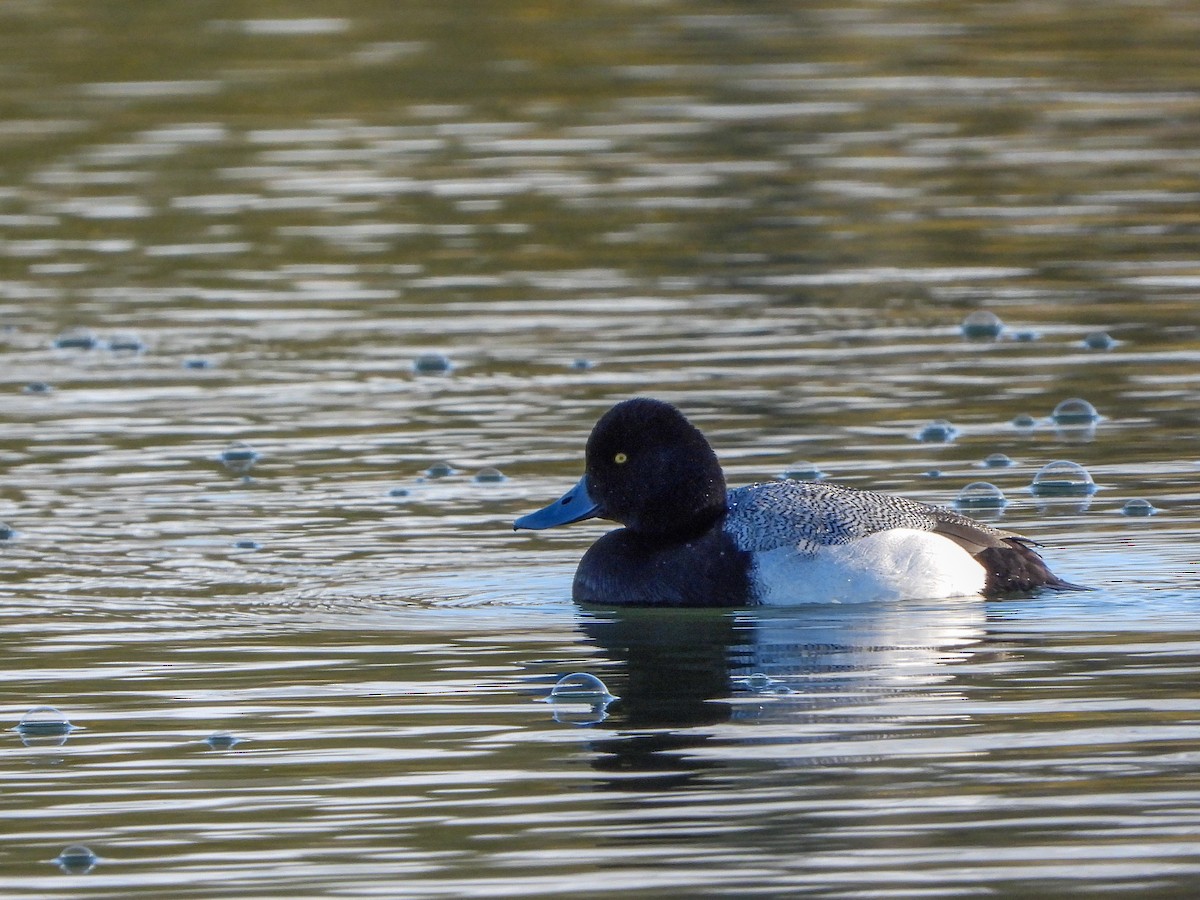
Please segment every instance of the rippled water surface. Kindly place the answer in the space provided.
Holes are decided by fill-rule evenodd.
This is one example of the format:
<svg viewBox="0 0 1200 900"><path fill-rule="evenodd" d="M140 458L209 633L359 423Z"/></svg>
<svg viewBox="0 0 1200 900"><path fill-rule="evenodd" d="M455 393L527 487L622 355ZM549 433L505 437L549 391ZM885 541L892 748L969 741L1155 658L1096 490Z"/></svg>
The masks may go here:
<svg viewBox="0 0 1200 900"><path fill-rule="evenodd" d="M0 460L2 701L0 864L6 895L38 897L957 896L1186 895L1200 873L1200 667L1197 410L1200 399L1200 14L1192 2L755 4L502 0L454 3L139 4L114 0L23 0L0 5ZM1094 592L1024 599L714 611L582 610L569 601L573 566L604 524L514 535L509 523L575 482L589 426L611 403L636 393L675 401L710 435L735 485L816 466L832 480L949 505L969 482L994 483L1008 506L975 511L1038 540L1057 571ZM1086 467L1099 489L1090 496L1036 496L1029 485L1044 464L1066 459ZM558 678L581 671L601 677L616 701L544 702ZM959 325L980 308L1003 321L999 337L966 337ZM1095 405L1097 421L1054 420L1056 406L1076 397ZM37 706L54 706L75 728L18 725ZM1122 512L1139 498L1155 515Z"/></svg>

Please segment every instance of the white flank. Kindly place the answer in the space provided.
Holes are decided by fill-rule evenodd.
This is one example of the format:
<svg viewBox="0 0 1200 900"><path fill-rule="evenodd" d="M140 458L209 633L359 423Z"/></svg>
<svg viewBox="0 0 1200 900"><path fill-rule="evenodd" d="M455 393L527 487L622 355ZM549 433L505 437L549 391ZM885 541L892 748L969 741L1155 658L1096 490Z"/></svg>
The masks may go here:
<svg viewBox="0 0 1200 900"><path fill-rule="evenodd" d="M980 594L985 585L985 570L971 555L948 538L931 532L911 529L894 529L875 533L849 543L822 547L815 555L803 554L790 547L755 553L751 574L758 602L770 605L813 603L842 603L913 599L933 599Z"/></svg>

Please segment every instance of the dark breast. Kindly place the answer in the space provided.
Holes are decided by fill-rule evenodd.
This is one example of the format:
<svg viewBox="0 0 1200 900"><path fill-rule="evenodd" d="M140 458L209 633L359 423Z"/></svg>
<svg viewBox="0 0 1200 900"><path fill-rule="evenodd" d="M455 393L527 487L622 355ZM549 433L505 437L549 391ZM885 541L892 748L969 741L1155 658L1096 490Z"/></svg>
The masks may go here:
<svg viewBox="0 0 1200 900"><path fill-rule="evenodd" d="M573 597L577 602L610 605L688 607L719 607L746 606L752 602L750 580L751 554L740 549L726 532L716 527L693 539L682 541L657 540L622 528L606 534L589 549L578 566L573 585Z"/></svg>

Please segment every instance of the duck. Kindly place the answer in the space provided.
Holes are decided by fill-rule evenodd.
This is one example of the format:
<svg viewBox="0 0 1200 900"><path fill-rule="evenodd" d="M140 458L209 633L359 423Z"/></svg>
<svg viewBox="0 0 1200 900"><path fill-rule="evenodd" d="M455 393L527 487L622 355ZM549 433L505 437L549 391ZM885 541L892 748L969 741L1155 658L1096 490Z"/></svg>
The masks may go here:
<svg viewBox="0 0 1200 900"><path fill-rule="evenodd" d="M594 518L610 520L622 526L601 536L582 556L572 582L572 599L581 604L658 607L729 607L982 597L1087 589L1054 575L1030 538L983 523L952 510L893 495L812 481L779 481L728 488L718 457L703 433L673 405L654 398L636 397L618 402L598 419L586 442L584 476L557 500L514 521L513 530L541 530Z"/></svg>

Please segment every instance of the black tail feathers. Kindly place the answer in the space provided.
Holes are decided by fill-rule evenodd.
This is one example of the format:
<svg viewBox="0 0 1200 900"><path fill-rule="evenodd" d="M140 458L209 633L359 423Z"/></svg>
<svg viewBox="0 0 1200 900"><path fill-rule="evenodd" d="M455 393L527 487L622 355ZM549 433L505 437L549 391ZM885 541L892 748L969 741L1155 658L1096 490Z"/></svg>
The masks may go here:
<svg viewBox="0 0 1200 900"><path fill-rule="evenodd" d="M1083 591L1091 588L1066 582L1054 574L1029 542L1018 538L1006 538L1001 546L986 547L974 557L986 570L986 581L983 593L985 597L994 597L1012 593L1029 592L1042 588L1047 588L1057 591Z"/></svg>

